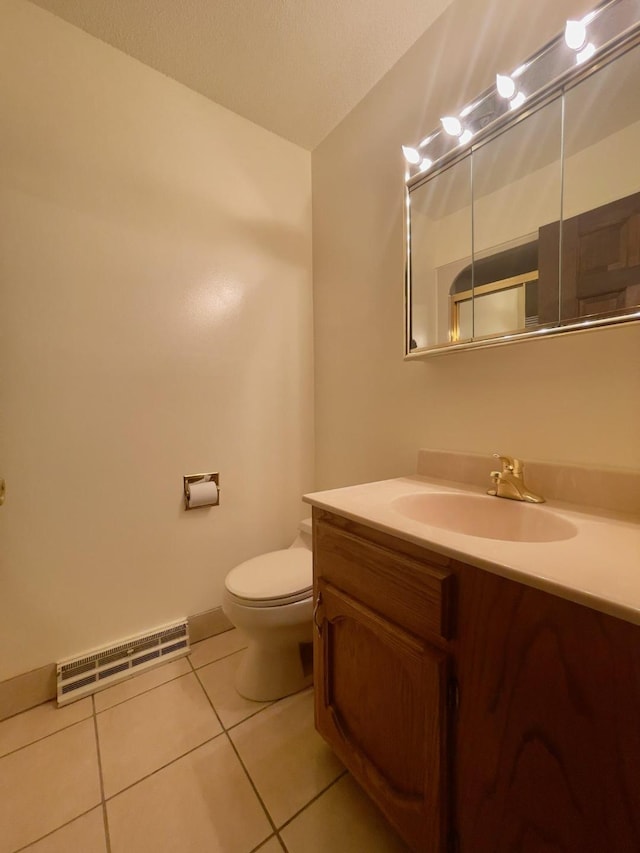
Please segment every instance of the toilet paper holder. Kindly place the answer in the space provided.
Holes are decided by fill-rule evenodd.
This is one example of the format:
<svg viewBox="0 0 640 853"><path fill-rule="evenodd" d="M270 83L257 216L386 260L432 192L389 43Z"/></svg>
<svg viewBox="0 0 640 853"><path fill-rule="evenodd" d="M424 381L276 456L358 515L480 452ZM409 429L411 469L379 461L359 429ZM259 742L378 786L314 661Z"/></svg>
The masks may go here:
<svg viewBox="0 0 640 853"><path fill-rule="evenodd" d="M209 473L192 474L183 476L183 485L185 506L185 510L189 510L206 507L219 505L220 501L219 472L207 472ZM215 495L205 503L198 503L196 506L190 504L193 496L192 487L211 483L215 483Z"/></svg>

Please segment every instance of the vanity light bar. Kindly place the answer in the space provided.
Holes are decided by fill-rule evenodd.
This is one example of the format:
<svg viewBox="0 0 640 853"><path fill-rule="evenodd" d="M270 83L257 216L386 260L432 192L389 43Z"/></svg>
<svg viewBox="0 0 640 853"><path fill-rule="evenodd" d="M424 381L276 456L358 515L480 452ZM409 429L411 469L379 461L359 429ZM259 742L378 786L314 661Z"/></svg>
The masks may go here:
<svg viewBox="0 0 640 853"><path fill-rule="evenodd" d="M592 58L596 52L616 39L638 21L638 0L608 0L579 20L567 20L564 32L509 74L497 74L495 87L488 89L477 99L462 109L458 115L451 114L440 118L441 127L427 136L416 146L402 145L404 157L408 165L408 180L423 174L460 148L469 144L479 130L483 130L510 111L519 109L532 96L542 92L555 80ZM595 19L599 46L589 38L589 32ZM541 64L546 58L548 62L547 76L539 74L546 67ZM422 154L422 149L430 147L432 151ZM525 85L521 87L521 78Z"/></svg>

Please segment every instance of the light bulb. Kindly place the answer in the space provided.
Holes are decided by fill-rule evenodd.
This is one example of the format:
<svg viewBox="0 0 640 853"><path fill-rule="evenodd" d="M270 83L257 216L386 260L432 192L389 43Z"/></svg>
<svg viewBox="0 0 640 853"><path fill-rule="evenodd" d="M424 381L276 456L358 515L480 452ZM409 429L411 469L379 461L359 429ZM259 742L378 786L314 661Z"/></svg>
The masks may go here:
<svg viewBox="0 0 640 853"><path fill-rule="evenodd" d="M420 153L414 148L407 146L402 146L402 150L405 158L407 162L414 165L418 164L422 160Z"/></svg>
<svg viewBox="0 0 640 853"><path fill-rule="evenodd" d="M424 171L426 170L432 166L433 162L430 158L424 157L426 158L423 158L420 164L420 171Z"/></svg>
<svg viewBox="0 0 640 853"><path fill-rule="evenodd" d="M496 74L496 87L498 92L503 98L510 99L515 94L516 88L514 81L510 76L506 75Z"/></svg>
<svg viewBox="0 0 640 853"><path fill-rule="evenodd" d="M523 104L526 99L526 95L521 91L515 95L515 97L509 102L509 106L511 110L516 109Z"/></svg>
<svg viewBox="0 0 640 853"><path fill-rule="evenodd" d="M592 42L588 42L582 50L577 53L576 58L576 63L580 64L584 62L588 59L594 54L596 50L595 46Z"/></svg>
<svg viewBox="0 0 640 853"><path fill-rule="evenodd" d="M442 126L447 133L452 136L459 136L462 132L462 126L458 118L450 116L447 116L440 119Z"/></svg>
<svg viewBox="0 0 640 853"><path fill-rule="evenodd" d="M466 129L460 136L458 142L459 145L465 145L469 141L470 141L473 136L472 130Z"/></svg>
<svg viewBox="0 0 640 853"><path fill-rule="evenodd" d="M586 41L586 27L583 21L568 20L566 23L565 32L565 41L568 47L576 51L581 49L584 45Z"/></svg>

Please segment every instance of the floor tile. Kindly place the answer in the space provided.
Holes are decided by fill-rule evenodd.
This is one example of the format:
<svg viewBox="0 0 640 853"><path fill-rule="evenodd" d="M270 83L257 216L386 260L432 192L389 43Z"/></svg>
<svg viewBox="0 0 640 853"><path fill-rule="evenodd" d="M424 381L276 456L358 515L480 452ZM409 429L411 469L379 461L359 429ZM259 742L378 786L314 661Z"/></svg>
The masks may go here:
<svg viewBox="0 0 640 853"><path fill-rule="evenodd" d="M232 729L229 733L246 767L276 826L280 826L326 787L345 770L313 726L313 690L306 690L300 693L282 700Z"/></svg>
<svg viewBox="0 0 640 853"><path fill-rule="evenodd" d="M261 806L226 736L221 736L197 749L108 801L107 806L112 853L247 853L273 832Z"/></svg>
<svg viewBox="0 0 640 853"><path fill-rule="evenodd" d="M242 633L235 628L209 638L194 645L189 657L194 668L198 668L207 664L225 657L246 647L247 643L246 639Z"/></svg>
<svg viewBox="0 0 640 853"><path fill-rule="evenodd" d="M101 799L94 722L92 718L49 736L0 759L0 853L7 853L35 841L97 805Z"/></svg>
<svg viewBox="0 0 640 853"><path fill-rule="evenodd" d="M255 853L283 853L284 849L276 836L271 837L265 844L260 846Z"/></svg>
<svg viewBox="0 0 640 853"><path fill-rule="evenodd" d="M109 797L221 732L221 727L195 675L191 674L179 678L100 713L97 717L105 796Z"/></svg>
<svg viewBox="0 0 640 853"><path fill-rule="evenodd" d="M350 776L346 775L315 801L289 824L280 831L289 853L357 853L408 853L408 849L386 822L381 814Z"/></svg>
<svg viewBox="0 0 640 853"><path fill-rule="evenodd" d="M146 691L169 681L177 677L191 673L191 668L186 658L182 658L141 673L120 683L95 694L95 703L97 712L105 710Z"/></svg>
<svg viewBox="0 0 640 853"><path fill-rule="evenodd" d="M234 677L244 652L241 651L198 670L198 675L223 724L227 729L260 710L269 706L272 702L256 702L246 699L238 694L234 685Z"/></svg>
<svg viewBox="0 0 640 853"><path fill-rule="evenodd" d="M101 806L70 823L38 842L24 849L23 853L81 853L107 853L106 839L103 810Z"/></svg>
<svg viewBox="0 0 640 853"><path fill-rule="evenodd" d="M10 718L0 722L0 757L10 752L78 722L93 715L91 698L85 698L62 708L57 708L55 702L48 702Z"/></svg>

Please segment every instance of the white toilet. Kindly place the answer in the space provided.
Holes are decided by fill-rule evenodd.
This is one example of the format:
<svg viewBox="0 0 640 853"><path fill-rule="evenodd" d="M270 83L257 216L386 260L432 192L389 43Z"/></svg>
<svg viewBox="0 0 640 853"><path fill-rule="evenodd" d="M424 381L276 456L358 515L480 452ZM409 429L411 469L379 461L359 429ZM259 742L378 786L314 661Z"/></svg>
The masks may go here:
<svg viewBox="0 0 640 853"><path fill-rule="evenodd" d="M248 644L236 675L236 690L246 698L258 701L274 700L301 690L312 682L311 660L313 593L311 534L311 519L300 522L298 536L288 549L270 552L251 559L233 568L226 577L223 610L230 621L246 635Z"/></svg>

